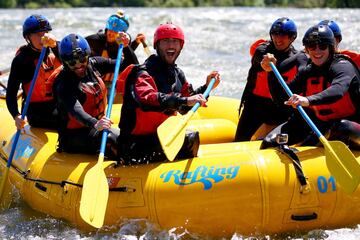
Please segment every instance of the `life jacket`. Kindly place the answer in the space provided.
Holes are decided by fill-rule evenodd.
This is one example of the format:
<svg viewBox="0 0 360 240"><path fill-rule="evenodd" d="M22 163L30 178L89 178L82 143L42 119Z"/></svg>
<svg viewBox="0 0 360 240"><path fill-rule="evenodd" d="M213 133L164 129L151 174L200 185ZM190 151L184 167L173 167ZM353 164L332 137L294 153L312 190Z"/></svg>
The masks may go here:
<svg viewBox="0 0 360 240"><path fill-rule="evenodd" d="M359 69L360 67L360 54L356 52L348 50L341 50L340 53L341 54L348 56L356 65Z"/></svg>
<svg viewBox="0 0 360 240"><path fill-rule="evenodd" d="M52 88L53 88L54 78L50 78L50 77L54 70L61 66L60 60L56 57L52 51L51 50L47 56L44 59L39 70L31 97L30 102L45 102L50 101L54 99ZM23 84L23 90L27 96L31 85L31 81ZM34 62L35 66L38 64L38 58ZM19 55L21 48L15 53Z"/></svg>
<svg viewBox="0 0 360 240"><path fill-rule="evenodd" d="M257 77L255 87L253 90L253 94L264 98L268 98L270 99L272 98L271 95L269 88L268 79L268 74L267 72L262 70L263 71L261 71L257 73ZM282 72L281 74L285 81L288 83L293 79L294 79L298 71L298 69L296 65L289 70L285 72Z"/></svg>
<svg viewBox="0 0 360 240"><path fill-rule="evenodd" d="M259 96L265 98L272 99L271 94L269 89L268 78L268 73L265 71L261 69L261 71L257 72L257 76L255 82L255 86L252 92L253 92L254 95ZM282 72L281 74L286 82L289 83L296 75L298 71L297 65L285 72ZM250 50L250 54L252 57L255 52L257 47L258 47L262 44L269 44L269 42L263 39L259 39L252 44Z"/></svg>
<svg viewBox="0 0 360 240"><path fill-rule="evenodd" d="M253 57L253 55L254 55L257 48L257 47L263 43L266 43L266 40L264 39L259 39L255 41L250 47L249 52L251 57Z"/></svg>
<svg viewBox="0 0 360 240"><path fill-rule="evenodd" d="M329 121L329 120L345 118L354 115L356 112L356 108L351 99L349 92L346 92L342 98L333 103L327 104L314 105L310 105L310 107L315 113L318 118L323 121ZM323 91L331 85L329 82L327 82L323 76L318 78L314 77L307 78L307 83L305 96L310 96L318 93ZM352 63L355 67L354 63Z"/></svg>
<svg viewBox="0 0 360 240"><path fill-rule="evenodd" d="M79 87L84 94L85 92L86 96L85 102L82 104L83 110L93 117L99 119L104 116L105 110L107 103L107 90L104 83L100 77L99 73L95 72L95 76L97 81L91 82L92 84L80 82ZM68 115L69 119L67 125L67 129L72 129L83 128L85 125L80 122L73 116L69 113Z"/></svg>
<svg viewBox="0 0 360 240"><path fill-rule="evenodd" d="M177 113L173 111L162 112L154 107L144 106L136 99L134 88L136 78L140 75L141 72L147 72L146 65L137 65L131 64L121 73L121 78L124 83L124 102L122 108L121 117L119 125L122 134L143 135L155 134L158 127L163 122L169 117ZM188 86L185 82L185 79L180 79L178 78L173 85L172 94L180 93ZM157 90L162 87L156 85L162 82L166 82L165 76L152 74L153 81L152 87Z"/></svg>

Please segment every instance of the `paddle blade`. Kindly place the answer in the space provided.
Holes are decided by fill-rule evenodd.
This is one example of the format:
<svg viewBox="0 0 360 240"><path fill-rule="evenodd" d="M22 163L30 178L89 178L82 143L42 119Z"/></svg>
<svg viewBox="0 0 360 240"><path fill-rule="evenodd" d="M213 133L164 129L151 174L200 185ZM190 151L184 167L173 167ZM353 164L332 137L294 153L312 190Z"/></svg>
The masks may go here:
<svg viewBox="0 0 360 240"><path fill-rule="evenodd" d="M185 136L185 127L187 123L186 119L182 116L173 116L171 117L170 117L160 125L157 129L158 138L159 138L162 148L168 160L173 161L177 154L181 148L184 142Z"/></svg>
<svg viewBox="0 0 360 240"><path fill-rule="evenodd" d="M80 214L83 220L92 226L96 228L101 228L103 225L107 204L109 192L107 179L104 171L101 164L98 163L86 173L83 184L80 206Z"/></svg>
<svg viewBox="0 0 360 240"><path fill-rule="evenodd" d="M356 158L347 146L343 142L339 141L327 141L325 138L326 143L323 142L325 149L326 163L329 170L339 184L346 193L353 193L357 188L360 182L360 165Z"/></svg>

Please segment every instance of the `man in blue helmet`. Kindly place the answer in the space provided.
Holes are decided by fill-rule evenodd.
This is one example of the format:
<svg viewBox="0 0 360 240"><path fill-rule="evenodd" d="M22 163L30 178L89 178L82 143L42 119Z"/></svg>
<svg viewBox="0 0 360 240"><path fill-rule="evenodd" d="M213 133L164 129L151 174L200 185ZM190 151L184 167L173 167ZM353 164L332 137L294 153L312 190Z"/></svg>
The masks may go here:
<svg viewBox="0 0 360 240"><path fill-rule="evenodd" d="M8 81L6 98L7 108L15 120L15 124L18 129L22 129L28 120L31 127L57 128L57 114L52 89L53 82L48 80L54 70L61 65L58 55L57 43L55 37L49 33L52 29L51 25L46 17L42 15L31 15L23 22L23 36L27 43L18 49L16 55L11 64L11 69ZM21 118L17 97L20 86L22 87L22 93L23 105L29 91L31 83L41 51L43 47L48 47L42 64L38 74L25 120Z"/></svg>
<svg viewBox="0 0 360 240"><path fill-rule="evenodd" d="M300 70L295 79L289 83L289 88L295 93L289 99L286 94L277 96L280 102L285 102L285 104L294 108L298 105L301 105L321 132L327 132L331 139L336 137L354 148L360 149L360 107L360 73L356 65L345 56L337 53L335 47L336 44L333 32L327 25L316 25L309 28L305 34L303 39L303 43L306 52L309 56L310 60L306 66ZM269 135L275 135L278 133L287 133L289 136L289 145L299 143L306 145L313 145L318 143L318 138L308 126L297 111L295 109L294 113L286 123L273 130ZM269 66L269 62L276 62L274 55L267 55L264 61L264 65Z"/></svg>
<svg viewBox="0 0 360 240"><path fill-rule="evenodd" d="M60 56L63 63L63 68L58 70L54 90L59 110L60 121L59 134L59 142L58 151L64 151L72 153L83 153L94 154L99 150L101 139L103 129L109 129L107 152L108 155L114 156L116 151L116 139L118 134L115 129L110 129L112 124L111 120L105 117L105 110L107 102L107 90L103 81L100 76L107 73L114 71L116 61L110 58L96 57L90 57L91 53L91 49L86 39L77 34L70 34L61 40L59 50ZM127 47L129 39L126 34L122 34L120 41Z"/></svg>
<svg viewBox="0 0 360 240"><path fill-rule="evenodd" d="M360 67L360 54L356 52L349 50L347 50L339 49L339 44L342 40L342 35L341 30L339 26L335 21L331 20L323 20L319 22L319 25L328 25L329 27L333 32L335 39L335 47L336 51L340 53L348 56L355 62L358 67Z"/></svg>
<svg viewBox="0 0 360 240"><path fill-rule="evenodd" d="M125 15L123 11L119 10L117 14L111 15L108 19L106 24L105 31L100 30L98 33L88 36L86 38L92 50L91 55L94 56L98 56L107 57L113 59L117 59L118 45L116 42L116 38L119 32L127 32L129 25L129 19L127 15ZM124 70L128 66L132 64L139 64L138 60L134 52L137 47L141 41L145 41L145 37L143 34L139 34L136 39L128 46L123 48L123 56L122 63L120 67L120 72ZM108 87L113 78L113 74L109 74L102 76L102 78Z"/></svg>
<svg viewBox="0 0 360 240"><path fill-rule="evenodd" d="M247 83L242 96L239 113L240 117L236 132L235 141L249 141L256 132L263 124L276 125L287 120L289 109L273 102L269 89L268 78L268 73L269 69L264 68L262 61L265 54L270 53L275 55L278 60L277 63L279 64L285 60L290 59L282 71L283 76L288 80L293 79L300 67L307 61L305 54L297 55L298 51L291 45L297 36L297 29L294 21L286 17L283 17L276 20L272 25L269 32L270 40L266 41L256 41L260 44L254 50L249 51L253 54L247 79Z"/></svg>

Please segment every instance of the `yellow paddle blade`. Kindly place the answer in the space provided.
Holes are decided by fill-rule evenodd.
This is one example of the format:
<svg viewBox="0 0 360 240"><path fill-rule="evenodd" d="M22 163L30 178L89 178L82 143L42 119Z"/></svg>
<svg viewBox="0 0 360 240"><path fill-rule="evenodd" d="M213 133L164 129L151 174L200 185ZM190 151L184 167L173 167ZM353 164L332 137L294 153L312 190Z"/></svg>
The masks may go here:
<svg viewBox="0 0 360 240"><path fill-rule="evenodd" d="M157 134L163 150L168 160L173 161L177 154L181 148L184 142L185 136L185 129L187 122L184 116L173 116L171 117L170 117L160 125L157 129Z"/></svg>
<svg viewBox="0 0 360 240"><path fill-rule="evenodd" d="M104 171L102 167L102 162L100 161L86 173L84 180L80 204L80 214L83 220L89 224L96 228L101 228L103 225L107 204L109 192L108 184L106 176Z"/></svg>
<svg viewBox="0 0 360 240"><path fill-rule="evenodd" d="M324 137L324 139L319 138L325 147L326 164L330 172L334 177L339 184L346 193L353 193L357 188L360 182L360 165L356 158L347 146L343 142L339 141L327 141Z"/></svg>

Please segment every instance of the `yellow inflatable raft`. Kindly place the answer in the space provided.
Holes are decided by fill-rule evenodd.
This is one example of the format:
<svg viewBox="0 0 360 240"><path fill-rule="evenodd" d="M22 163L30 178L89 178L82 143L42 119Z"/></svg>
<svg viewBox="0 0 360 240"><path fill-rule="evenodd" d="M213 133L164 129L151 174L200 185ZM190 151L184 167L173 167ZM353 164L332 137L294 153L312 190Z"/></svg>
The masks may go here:
<svg viewBox="0 0 360 240"><path fill-rule="evenodd" d="M105 219L105 225L118 225L125 219L147 219L165 229L181 226L191 232L206 236L221 237L232 236L235 232L244 235L268 234L310 230L319 228L328 229L352 225L360 222L360 189L350 196L344 193L326 167L323 148L309 147L299 147L297 154L300 160L304 174L307 178L307 184L302 187L295 172L292 159L287 155L276 149L259 150L260 141L242 143L201 144L198 158L133 166L115 166L112 161L105 161L103 165L110 190ZM52 131L26 127L20 138L6 185L6 197L11 195L11 186L15 186L19 191L23 199L34 209L65 220L87 231L93 229L81 219L79 212L79 203L81 196L83 180L86 172L96 164L97 156L77 154L56 153L57 134ZM4 100L0 100L0 108L2 123L0 127L0 171L4 172L15 132L13 121L7 112ZM212 113L217 118L222 117L235 124L237 117L232 114L226 116L226 109L237 111L238 101L212 97L208 109L200 109L198 118L206 116L211 119L211 114L206 115L206 111ZM226 107L222 101L229 101ZM355 152L357 159L360 153ZM202 120L205 125L208 120Z"/></svg>

